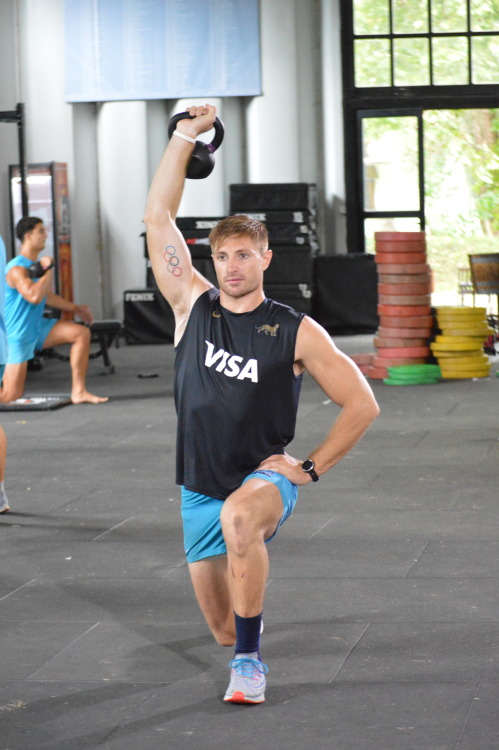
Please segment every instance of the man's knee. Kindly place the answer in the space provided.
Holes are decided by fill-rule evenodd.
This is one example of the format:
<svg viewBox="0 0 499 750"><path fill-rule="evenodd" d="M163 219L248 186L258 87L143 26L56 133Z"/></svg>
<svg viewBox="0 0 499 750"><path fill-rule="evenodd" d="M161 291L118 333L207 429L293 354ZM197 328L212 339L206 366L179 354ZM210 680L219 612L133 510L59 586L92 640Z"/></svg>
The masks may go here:
<svg viewBox="0 0 499 750"><path fill-rule="evenodd" d="M221 513L221 522L224 539L228 548L237 554L243 554L245 550L250 544L260 540L263 541L263 531L260 527L249 497L247 493L238 491L227 498L223 506Z"/></svg>
<svg viewBox="0 0 499 750"><path fill-rule="evenodd" d="M24 385L20 385L6 386L4 385L1 392L1 396L0 401L3 403L8 403L16 400L22 398L24 391Z"/></svg>
<svg viewBox="0 0 499 750"><path fill-rule="evenodd" d="M91 335L91 331L87 326L75 323L73 324L76 330L75 330L74 334L76 340L82 341L86 344L90 344Z"/></svg>
<svg viewBox="0 0 499 750"><path fill-rule="evenodd" d="M27 363L23 363L19 365L15 364L6 366L2 382L0 402L7 403L23 397L26 379Z"/></svg>
<svg viewBox="0 0 499 750"><path fill-rule="evenodd" d="M69 322L65 328L64 333L66 339L66 343L73 345L74 343L88 348L90 344L91 334L90 329L86 326L77 323Z"/></svg>

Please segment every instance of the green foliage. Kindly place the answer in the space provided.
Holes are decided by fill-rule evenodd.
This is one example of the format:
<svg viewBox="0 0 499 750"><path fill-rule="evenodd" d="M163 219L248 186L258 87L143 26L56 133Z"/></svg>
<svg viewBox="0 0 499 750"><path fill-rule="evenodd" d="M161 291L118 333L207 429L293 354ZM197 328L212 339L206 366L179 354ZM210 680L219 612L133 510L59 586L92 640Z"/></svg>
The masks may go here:
<svg viewBox="0 0 499 750"><path fill-rule="evenodd" d="M490 236L499 236L499 109L489 110L448 110L428 111L424 114L425 150L425 195L428 205L429 222L433 222L436 229L442 229L445 222L451 221L454 230L459 236L474 233ZM442 183L450 184L455 175L456 191L466 191L471 198L467 213L459 212L452 217L432 215L432 206L436 204L442 193ZM465 185L460 182L464 177Z"/></svg>

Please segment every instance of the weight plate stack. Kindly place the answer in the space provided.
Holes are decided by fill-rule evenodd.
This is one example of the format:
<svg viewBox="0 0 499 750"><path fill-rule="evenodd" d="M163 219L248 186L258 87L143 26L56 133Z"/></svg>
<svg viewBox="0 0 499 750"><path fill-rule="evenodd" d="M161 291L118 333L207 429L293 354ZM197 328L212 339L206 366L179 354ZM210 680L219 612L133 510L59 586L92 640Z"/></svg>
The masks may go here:
<svg viewBox="0 0 499 750"><path fill-rule="evenodd" d="M417 365L411 365L388 367L388 376L383 382L388 385L404 386L413 385L425 385L438 383L441 377L441 371L439 365L427 364L421 364Z"/></svg>
<svg viewBox="0 0 499 750"><path fill-rule="evenodd" d="M431 294L432 288L431 269L427 263L426 246L426 237L424 232L376 232L375 237L375 259L378 275L378 314L381 321L373 343L378 352L373 365L381 379L393 381L387 370L391 366L416 364L423 365L430 354L429 343L433 327L433 318L431 314Z"/></svg>
<svg viewBox="0 0 499 750"><path fill-rule="evenodd" d="M490 362L484 351L484 342L493 330L488 325L485 308L475 308L443 306L436 309L437 321L441 333L436 336L431 348L439 364L444 379L460 379L489 377L490 373Z"/></svg>

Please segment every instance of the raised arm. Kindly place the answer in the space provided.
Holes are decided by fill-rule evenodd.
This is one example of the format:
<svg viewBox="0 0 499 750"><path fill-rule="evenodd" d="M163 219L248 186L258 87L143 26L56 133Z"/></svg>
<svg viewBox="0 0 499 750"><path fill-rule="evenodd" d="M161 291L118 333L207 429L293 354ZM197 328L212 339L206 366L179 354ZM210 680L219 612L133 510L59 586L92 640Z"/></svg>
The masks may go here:
<svg viewBox="0 0 499 750"><path fill-rule="evenodd" d="M145 219L148 251L156 281L160 290L173 309L176 321L176 342L180 338L194 302L201 294L213 285L193 268L190 252L175 222L184 187L186 170L195 145L188 140L188 138L196 139L199 134L209 131L213 126L216 114L216 108L207 104L201 107L192 107L187 111L195 118L180 120L177 124L176 131L186 136L187 140L174 134L169 142L152 181L146 206Z"/></svg>

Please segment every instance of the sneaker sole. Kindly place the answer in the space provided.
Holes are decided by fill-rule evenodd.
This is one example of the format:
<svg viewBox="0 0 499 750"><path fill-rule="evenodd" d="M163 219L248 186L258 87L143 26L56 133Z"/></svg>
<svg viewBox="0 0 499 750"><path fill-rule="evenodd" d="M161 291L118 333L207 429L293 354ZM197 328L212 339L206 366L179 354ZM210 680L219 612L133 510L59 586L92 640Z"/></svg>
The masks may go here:
<svg viewBox="0 0 499 750"><path fill-rule="evenodd" d="M252 699L248 698L240 691L235 691L232 696L225 696L224 699L225 702L230 702L238 704L259 704L265 702L265 696L263 695L257 698Z"/></svg>

